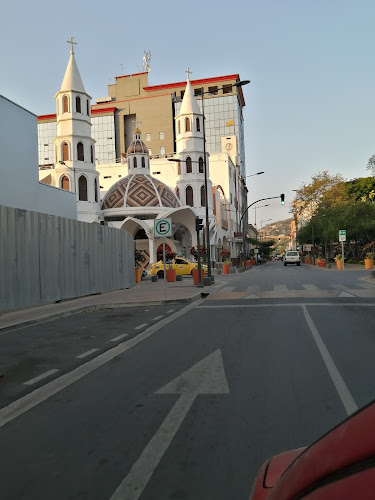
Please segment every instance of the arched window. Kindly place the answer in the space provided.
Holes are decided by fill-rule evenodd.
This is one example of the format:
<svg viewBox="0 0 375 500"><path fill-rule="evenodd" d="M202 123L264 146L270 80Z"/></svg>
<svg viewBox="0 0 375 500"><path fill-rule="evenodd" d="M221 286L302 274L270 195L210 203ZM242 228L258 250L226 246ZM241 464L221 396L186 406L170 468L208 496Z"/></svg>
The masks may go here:
<svg viewBox="0 0 375 500"><path fill-rule="evenodd" d="M187 117L186 116L185 123L185 131L188 132L191 130L190 127L190 119Z"/></svg>
<svg viewBox="0 0 375 500"><path fill-rule="evenodd" d="M137 168L137 159L135 156L133 159L133 167L136 168Z"/></svg>
<svg viewBox="0 0 375 500"><path fill-rule="evenodd" d="M82 175L82 176L79 177L78 186L79 184L79 200L82 201L86 201L88 200L87 195L87 181L86 177Z"/></svg>
<svg viewBox="0 0 375 500"><path fill-rule="evenodd" d="M181 123L179 119L178 124L178 134L181 134Z"/></svg>
<svg viewBox="0 0 375 500"><path fill-rule="evenodd" d="M186 191L186 205L193 206L194 206L193 191L193 190L191 186L187 186Z"/></svg>
<svg viewBox="0 0 375 500"><path fill-rule="evenodd" d="M76 96L76 111L77 113L81 113L81 100L80 96Z"/></svg>
<svg viewBox="0 0 375 500"><path fill-rule="evenodd" d="M87 116L89 116L89 100L87 100L86 103L86 108Z"/></svg>
<svg viewBox="0 0 375 500"><path fill-rule="evenodd" d="M203 159L201 156L199 159L199 173L204 173L204 166Z"/></svg>
<svg viewBox="0 0 375 500"><path fill-rule="evenodd" d="M61 179L61 189L69 191L70 189L70 185L69 178L65 175L63 175Z"/></svg>
<svg viewBox="0 0 375 500"><path fill-rule="evenodd" d="M78 142L77 147L77 159L80 161L84 161L84 147L82 142Z"/></svg>
<svg viewBox="0 0 375 500"><path fill-rule="evenodd" d="M200 121L198 117L196 119L196 129L199 133L200 129Z"/></svg>
<svg viewBox="0 0 375 500"><path fill-rule="evenodd" d="M176 189L176 195L179 200L180 197L180 192L178 186Z"/></svg>
<svg viewBox="0 0 375 500"><path fill-rule="evenodd" d="M67 113L69 111L68 106L68 98L65 94L63 97L63 113Z"/></svg>
<svg viewBox="0 0 375 500"><path fill-rule="evenodd" d="M145 159L142 155L141 162L142 168L145 168Z"/></svg>
<svg viewBox="0 0 375 500"><path fill-rule="evenodd" d="M192 161L190 157L187 157L186 160L186 173L192 173Z"/></svg>
<svg viewBox="0 0 375 500"><path fill-rule="evenodd" d="M69 146L67 142L64 142L62 145L62 160L64 161L68 161L69 159Z"/></svg>
<svg viewBox="0 0 375 500"><path fill-rule="evenodd" d="M201 205L203 208L206 204L205 203L205 188L203 184L201 187Z"/></svg>
<svg viewBox="0 0 375 500"><path fill-rule="evenodd" d="M94 163L94 149L92 144L90 147L91 163Z"/></svg>
<svg viewBox="0 0 375 500"><path fill-rule="evenodd" d="M94 185L95 201L96 202L98 203L98 187L97 178L95 178Z"/></svg>

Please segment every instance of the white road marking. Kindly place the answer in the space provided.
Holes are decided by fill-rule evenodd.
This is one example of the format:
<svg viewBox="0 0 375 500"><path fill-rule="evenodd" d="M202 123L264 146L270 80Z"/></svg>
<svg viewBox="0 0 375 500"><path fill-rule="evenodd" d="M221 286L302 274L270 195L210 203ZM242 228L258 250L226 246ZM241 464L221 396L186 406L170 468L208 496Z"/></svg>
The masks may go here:
<svg viewBox="0 0 375 500"><path fill-rule="evenodd" d="M180 427L185 417L198 394L228 394L229 390L222 360L221 351L217 350L177 377L165 386L156 392L156 394L181 394L179 398L158 430L112 496L110 500L137 500L141 495L149 480Z"/></svg>
<svg viewBox="0 0 375 500"><path fill-rule="evenodd" d="M320 290L319 287L313 284L303 284L302 287L309 291L318 291Z"/></svg>
<svg viewBox="0 0 375 500"><path fill-rule="evenodd" d="M355 297L355 295L345 291L343 291L337 296L340 297Z"/></svg>
<svg viewBox="0 0 375 500"><path fill-rule="evenodd" d="M156 321L164 317L162 316L158 316L152 319L155 321Z"/></svg>
<svg viewBox="0 0 375 500"><path fill-rule="evenodd" d="M169 314L174 312L174 309L172 309L167 312Z"/></svg>
<svg viewBox="0 0 375 500"><path fill-rule="evenodd" d="M359 409L339 372L323 341L320 336L318 331L312 319L307 310L306 306L302 304L302 308L307 323L322 357L341 400L348 415L352 414Z"/></svg>
<svg viewBox="0 0 375 500"><path fill-rule="evenodd" d="M285 285L274 285L274 291L280 292L284 291L288 291L288 287Z"/></svg>
<svg viewBox="0 0 375 500"><path fill-rule="evenodd" d="M129 350L133 347L149 337L162 328L201 304L205 299L193 302L172 315L156 324L151 326L137 336L114 347L78 367L28 394L0 410L0 428L9 422L13 420L49 398L105 364L121 354Z"/></svg>
<svg viewBox="0 0 375 500"><path fill-rule="evenodd" d="M127 334L121 334L123 335L119 335L119 336L114 338L110 340L111 342L115 342L122 339L123 338L129 335Z"/></svg>
<svg viewBox="0 0 375 500"><path fill-rule="evenodd" d="M242 298L244 299L242 300L247 299L259 299L259 296L258 296L254 294L251 294Z"/></svg>
<svg viewBox="0 0 375 500"><path fill-rule="evenodd" d="M23 385L32 385L45 378L49 376L54 373L58 372L60 370L56 369L52 369L24 383Z"/></svg>
<svg viewBox="0 0 375 500"><path fill-rule="evenodd" d="M148 325L149 324L142 324L138 326L133 329L139 330L137 329L142 329L144 327Z"/></svg>
<svg viewBox="0 0 375 500"><path fill-rule="evenodd" d="M98 348L94 348L78 356L76 356L76 359L81 359L86 357L95 352L99 350Z"/></svg>
<svg viewBox="0 0 375 500"><path fill-rule="evenodd" d="M314 302L316 303L305 302L307 303L276 303L266 304L262 303L252 304L233 304L229 305L225 304L221 305L201 305L196 307L199 309L214 309L247 308L272 307L295 307L303 305L308 306L317 306L340 307L354 306L359 307L375 307L375 304L369 303L348 303L320 303Z"/></svg>

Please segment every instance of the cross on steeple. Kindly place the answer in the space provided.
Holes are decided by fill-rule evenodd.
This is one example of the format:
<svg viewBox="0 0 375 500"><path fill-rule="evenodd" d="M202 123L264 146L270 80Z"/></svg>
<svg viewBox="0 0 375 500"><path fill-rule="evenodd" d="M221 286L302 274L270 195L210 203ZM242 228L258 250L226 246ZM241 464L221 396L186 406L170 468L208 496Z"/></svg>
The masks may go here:
<svg viewBox="0 0 375 500"><path fill-rule="evenodd" d="M74 45L77 45L76 41L75 43L74 40L75 37L71 37L69 41L66 42L71 44L71 52L69 53L74 54Z"/></svg>
<svg viewBox="0 0 375 500"><path fill-rule="evenodd" d="M191 72L189 67L187 67L187 69L186 68L185 73L187 73L187 80L190 80L190 74L194 73L192 71Z"/></svg>
<svg viewBox="0 0 375 500"><path fill-rule="evenodd" d="M136 117L136 120L131 121L136 124L136 128L138 128L138 125L142 123L142 122L138 120L138 117Z"/></svg>

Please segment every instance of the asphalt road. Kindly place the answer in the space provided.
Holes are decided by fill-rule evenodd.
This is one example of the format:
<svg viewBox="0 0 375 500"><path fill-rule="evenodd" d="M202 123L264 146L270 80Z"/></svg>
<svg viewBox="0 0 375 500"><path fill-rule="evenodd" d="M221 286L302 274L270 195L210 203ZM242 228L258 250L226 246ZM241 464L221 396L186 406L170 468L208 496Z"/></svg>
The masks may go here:
<svg viewBox="0 0 375 500"><path fill-rule="evenodd" d="M230 278L226 287L206 300L184 307L132 311L132 317L123 316L130 311L103 311L76 316L8 333L0 337L1 358L6 375L13 364L28 356L35 339L45 339L35 344L35 354L44 359L35 372L22 372L22 376L8 385L7 376L1 380L4 404L0 414L0 497L5 500L38 499L143 500L248 499L255 475L262 464L270 455L308 444L374 398L375 364L375 287L360 280L364 273L338 273L304 267L286 267L276 262ZM30 386L20 382L54 366L60 371ZM337 294L347 292L349 296L326 297L325 293L331 290ZM99 347L85 359L76 356ZM263 299L261 292L275 292L275 296ZM111 339L125 333L129 335L111 344ZM289 296L293 290L312 294Z"/></svg>

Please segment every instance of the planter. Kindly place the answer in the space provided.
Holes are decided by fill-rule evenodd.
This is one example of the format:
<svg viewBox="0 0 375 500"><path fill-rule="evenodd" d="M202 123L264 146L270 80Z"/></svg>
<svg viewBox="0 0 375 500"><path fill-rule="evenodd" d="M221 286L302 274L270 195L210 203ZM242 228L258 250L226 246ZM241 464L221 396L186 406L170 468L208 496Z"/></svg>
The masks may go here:
<svg viewBox="0 0 375 500"><path fill-rule="evenodd" d="M143 269L142 267L138 268L135 268L135 279L136 283L138 283L140 282L142 277Z"/></svg>
<svg viewBox="0 0 375 500"><path fill-rule="evenodd" d="M255 260L253 259L250 260L250 265L255 266L256 264Z"/></svg>
<svg viewBox="0 0 375 500"><path fill-rule="evenodd" d="M230 264L223 264L223 274L229 274L230 272Z"/></svg>
<svg viewBox="0 0 375 500"><path fill-rule="evenodd" d="M175 282L176 280L176 273L175 269L167 269L166 272L166 278L168 282Z"/></svg>
<svg viewBox="0 0 375 500"><path fill-rule="evenodd" d="M365 259L365 269L369 270L373 269L373 265L374 261L373 259Z"/></svg>
<svg viewBox="0 0 375 500"><path fill-rule="evenodd" d="M199 283L199 274L198 269L193 269L192 272L193 277L193 281L194 285L198 285ZM204 272L203 268L202 270L201 268L201 282L203 285Z"/></svg>
<svg viewBox="0 0 375 500"><path fill-rule="evenodd" d="M247 260L245 266L246 264L246 268L249 267L250 267L251 263L251 261L249 260Z"/></svg>
<svg viewBox="0 0 375 500"><path fill-rule="evenodd" d="M337 269L342 270L342 264L343 264L342 260L337 260L336 263Z"/></svg>

